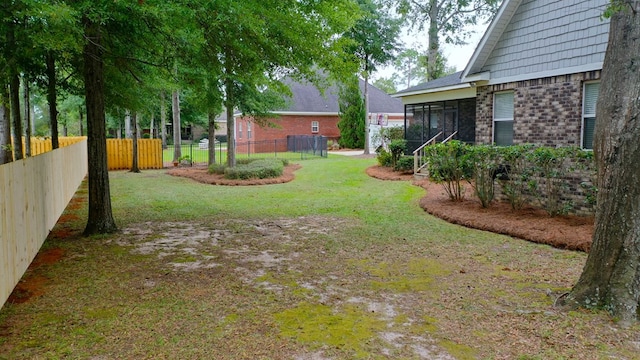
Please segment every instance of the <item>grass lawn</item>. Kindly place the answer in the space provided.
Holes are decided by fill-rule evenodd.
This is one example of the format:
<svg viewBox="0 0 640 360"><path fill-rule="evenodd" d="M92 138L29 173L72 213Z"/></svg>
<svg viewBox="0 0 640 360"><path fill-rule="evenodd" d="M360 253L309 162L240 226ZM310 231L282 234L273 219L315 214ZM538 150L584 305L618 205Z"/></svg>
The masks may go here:
<svg viewBox="0 0 640 360"><path fill-rule="evenodd" d="M7 304L0 312L0 359L505 359L638 359L640 327L620 328L605 313L586 311L565 312L552 306L556 298L570 288L579 275L586 257L583 253L565 251L449 224L426 214L417 204L425 190L405 182L386 182L370 178L363 171L376 160L338 156L301 162L294 181L285 184L249 187L204 185L156 171L111 173L113 211L121 233L85 238L80 236L86 217L86 189L81 189L40 253L63 252L61 260L36 266L25 275L25 281L35 281L38 291L28 302Z"/></svg>

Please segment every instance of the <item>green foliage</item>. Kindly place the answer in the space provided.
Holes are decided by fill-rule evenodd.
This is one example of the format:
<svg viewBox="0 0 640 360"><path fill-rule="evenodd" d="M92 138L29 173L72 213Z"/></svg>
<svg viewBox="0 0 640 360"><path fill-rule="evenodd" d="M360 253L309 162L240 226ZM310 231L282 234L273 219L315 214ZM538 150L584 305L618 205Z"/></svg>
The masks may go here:
<svg viewBox="0 0 640 360"><path fill-rule="evenodd" d="M407 141L403 139L398 140L393 140L389 145L389 151L391 155L391 166L396 169L399 160L406 151Z"/></svg>
<svg viewBox="0 0 640 360"><path fill-rule="evenodd" d="M502 180L502 192L507 198L512 208L516 210L521 209L528 200L528 195L527 191L531 177L531 169L527 160L527 153L533 148L532 145L515 145L500 148L500 152L503 162L502 171L497 175L497 179Z"/></svg>
<svg viewBox="0 0 640 360"><path fill-rule="evenodd" d="M393 126L391 127L387 127L381 128L379 132L375 133L372 137L372 144L380 144L383 148L387 147L390 142L394 140L400 140L404 139L404 128L397 126Z"/></svg>
<svg viewBox="0 0 640 360"><path fill-rule="evenodd" d="M378 150L377 148L377 160L379 165L385 167L391 167L392 165L392 154L383 148L379 148Z"/></svg>
<svg viewBox="0 0 640 360"><path fill-rule="evenodd" d="M359 61L363 75L366 79L371 73L375 71L377 66L382 66L388 63L394 59L395 53L399 48L400 28L400 20L392 17L383 8L382 2L378 0L357 0L362 15L344 36L351 41L348 45L347 51Z"/></svg>
<svg viewBox="0 0 640 360"><path fill-rule="evenodd" d="M337 127L340 129L340 136L339 143L341 147L350 148L364 148L365 122L366 111L364 107L364 101L361 94L359 86L359 80L354 77L348 83L341 87L339 100L340 120Z"/></svg>
<svg viewBox="0 0 640 360"><path fill-rule="evenodd" d="M382 77L377 79L372 82L372 85L388 94L393 94L397 92L398 91L397 89L393 77L387 78Z"/></svg>
<svg viewBox="0 0 640 360"><path fill-rule="evenodd" d="M224 174L226 168L227 167L223 164L216 163L211 165L208 168L208 173L214 174L218 174L220 175Z"/></svg>
<svg viewBox="0 0 640 360"><path fill-rule="evenodd" d="M457 140L453 140L446 143L438 143L425 148L425 155L427 158L427 168L431 179L437 183L442 184L450 199L454 201L460 201L464 199L464 188L461 181L468 181L472 178L473 172L473 165L471 159L469 145Z"/></svg>
<svg viewBox="0 0 640 360"><path fill-rule="evenodd" d="M262 159L258 160L252 161L247 164L239 164L234 167L227 167L224 172L227 179L239 179L243 180L248 179L261 179L278 177L282 175L284 170L284 165L282 160L276 159Z"/></svg>
<svg viewBox="0 0 640 360"><path fill-rule="evenodd" d="M412 172L414 167L414 160L413 156L401 156L397 161L395 166L394 169L395 171L406 172Z"/></svg>
<svg viewBox="0 0 640 360"><path fill-rule="evenodd" d="M498 167L500 159L499 155L498 148L492 145L478 145L470 147L470 161L473 167L473 184L474 192L480 201L483 208L489 207L495 196L494 185L494 179L496 170Z"/></svg>

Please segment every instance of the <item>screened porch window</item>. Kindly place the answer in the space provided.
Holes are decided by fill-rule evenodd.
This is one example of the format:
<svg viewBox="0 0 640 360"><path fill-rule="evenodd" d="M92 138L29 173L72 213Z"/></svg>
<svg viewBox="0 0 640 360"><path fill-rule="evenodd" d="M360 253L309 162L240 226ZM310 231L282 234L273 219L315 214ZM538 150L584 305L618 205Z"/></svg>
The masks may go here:
<svg viewBox="0 0 640 360"><path fill-rule="evenodd" d="M600 87L600 82L594 83L587 83L584 85L583 112L582 137L582 149L593 149L593 140L596 115L596 105Z"/></svg>
<svg viewBox="0 0 640 360"><path fill-rule="evenodd" d="M512 91L499 93L494 94L494 112L493 116L494 134L494 144L501 146L508 146L513 144L514 130L513 132L514 114L514 92Z"/></svg>

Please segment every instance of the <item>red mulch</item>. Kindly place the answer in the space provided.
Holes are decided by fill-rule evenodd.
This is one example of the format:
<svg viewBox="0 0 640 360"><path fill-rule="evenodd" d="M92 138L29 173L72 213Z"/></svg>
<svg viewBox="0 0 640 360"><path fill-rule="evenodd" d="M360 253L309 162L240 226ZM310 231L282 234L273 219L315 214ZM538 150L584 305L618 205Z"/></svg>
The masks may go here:
<svg viewBox="0 0 640 360"><path fill-rule="evenodd" d="M471 194L472 189L468 188L467 199L460 202L451 201L441 185L425 180L418 181L413 179L413 174L400 174L387 167L373 166L367 169L367 175L384 180L413 180L415 185L425 188L427 193L420 201L420 206L429 213L452 223L478 229L511 236L538 243L546 244L563 249L576 250L588 252L590 248L594 226L594 217L564 216L551 217L542 210L529 207L519 210L513 210L507 202L495 202L488 208L482 208L479 201Z"/></svg>
<svg viewBox="0 0 640 360"><path fill-rule="evenodd" d="M20 280L7 300L8 303L19 304L27 302L33 298L44 294L44 290L46 283L50 280L46 277L41 275L33 275L31 271L46 265L51 265L59 261L64 255L64 250L59 248L53 248L39 252L30 265L26 275Z"/></svg>

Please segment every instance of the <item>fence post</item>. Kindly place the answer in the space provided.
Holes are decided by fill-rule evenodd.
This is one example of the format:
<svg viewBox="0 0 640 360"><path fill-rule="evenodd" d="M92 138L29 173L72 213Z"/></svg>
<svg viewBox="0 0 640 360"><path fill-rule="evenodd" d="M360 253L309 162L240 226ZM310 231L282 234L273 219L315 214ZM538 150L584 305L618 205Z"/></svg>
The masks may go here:
<svg viewBox="0 0 640 360"><path fill-rule="evenodd" d="M193 140L190 145L190 166L193 166L194 159L193 156Z"/></svg>

